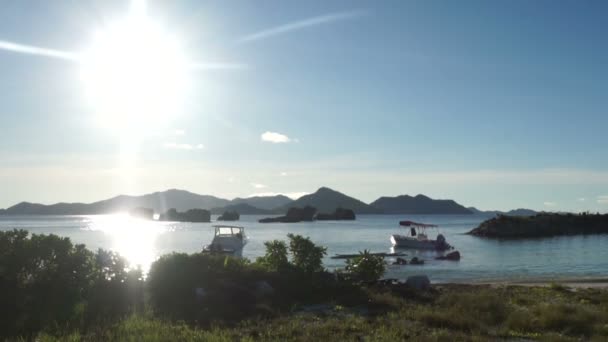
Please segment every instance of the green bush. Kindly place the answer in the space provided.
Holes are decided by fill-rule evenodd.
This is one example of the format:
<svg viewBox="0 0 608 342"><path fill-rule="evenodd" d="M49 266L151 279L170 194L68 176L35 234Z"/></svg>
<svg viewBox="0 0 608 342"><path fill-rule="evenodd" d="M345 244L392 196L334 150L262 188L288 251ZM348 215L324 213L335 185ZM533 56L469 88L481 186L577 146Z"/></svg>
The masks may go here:
<svg viewBox="0 0 608 342"><path fill-rule="evenodd" d="M276 240L265 242L266 252L264 256L257 259L256 262L264 267L269 270L274 271L285 270L289 265L288 257L287 253L287 246L284 241Z"/></svg>
<svg viewBox="0 0 608 342"><path fill-rule="evenodd" d="M382 277L385 271L386 267L383 257L372 255L368 250L364 250L360 255L352 259L347 260L345 269L347 273L356 280L367 281L376 281Z"/></svg>
<svg viewBox="0 0 608 342"><path fill-rule="evenodd" d="M62 238L55 235L28 235L28 231L20 230L0 232L0 338L18 335L29 335L43 329L55 326L83 326L110 317L115 318L130 311L141 296L141 281L140 273L127 271L125 261L116 254L100 250L96 253L87 250L84 245L73 245L69 238Z"/></svg>
<svg viewBox="0 0 608 342"><path fill-rule="evenodd" d="M287 235L290 241L289 244L289 249L292 256L292 263L296 269L308 273L320 272L324 270L322 263L322 259L326 254L326 248L321 246L316 246L309 238L298 235L290 234Z"/></svg>

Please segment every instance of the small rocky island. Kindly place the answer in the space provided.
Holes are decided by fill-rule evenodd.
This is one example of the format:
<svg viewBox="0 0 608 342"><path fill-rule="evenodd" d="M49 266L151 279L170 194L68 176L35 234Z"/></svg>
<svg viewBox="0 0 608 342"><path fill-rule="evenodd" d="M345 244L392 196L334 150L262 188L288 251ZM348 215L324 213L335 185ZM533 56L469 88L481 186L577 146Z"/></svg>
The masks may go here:
<svg viewBox="0 0 608 342"><path fill-rule="evenodd" d="M172 208L165 213L160 215L159 220L162 221L167 221L190 222L211 222L211 216L210 211L203 209L191 209L184 212L178 212L176 209Z"/></svg>
<svg viewBox="0 0 608 342"><path fill-rule="evenodd" d="M276 222L285 223L293 223L306 221L307 222L313 222L317 209L308 205L303 208L297 208L293 207L288 210L285 216L266 218L258 220L261 223L278 223Z"/></svg>
<svg viewBox="0 0 608 342"><path fill-rule="evenodd" d="M323 221L330 220L355 220L356 218L354 211L350 209L338 208L332 213L320 213L314 218L317 220Z"/></svg>
<svg viewBox="0 0 608 342"><path fill-rule="evenodd" d="M608 214L592 214L588 213L576 214L546 213L541 213L534 216L515 216L499 215L483 222L476 228L467 233L468 234L481 237L494 238L530 238L547 237L565 235L599 234L608 233Z"/></svg>
<svg viewBox="0 0 608 342"><path fill-rule="evenodd" d="M240 216L238 212L237 211L233 211L227 210L229 211L225 211L222 215L219 216L217 220L220 221L238 221L240 218Z"/></svg>

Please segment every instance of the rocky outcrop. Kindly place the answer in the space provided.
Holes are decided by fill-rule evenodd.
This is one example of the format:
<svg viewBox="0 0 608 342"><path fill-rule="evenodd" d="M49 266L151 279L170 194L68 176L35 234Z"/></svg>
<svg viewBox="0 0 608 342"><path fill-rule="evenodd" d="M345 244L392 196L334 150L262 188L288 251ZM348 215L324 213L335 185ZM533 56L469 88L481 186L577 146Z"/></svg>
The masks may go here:
<svg viewBox="0 0 608 342"><path fill-rule="evenodd" d="M608 233L608 214L570 214L542 213L528 217L500 215L494 218L484 221L476 228L467 233L468 234L481 237L494 238L534 238L564 235L597 234Z"/></svg>
<svg viewBox="0 0 608 342"><path fill-rule="evenodd" d="M355 220L356 218L355 214L353 210L341 208L337 208L334 212L329 214L325 213L320 213L314 218L317 220Z"/></svg>
<svg viewBox="0 0 608 342"><path fill-rule="evenodd" d="M192 222L210 222L211 216L210 211L203 209L191 209L184 212L179 212L175 209L171 208L165 213L160 215L159 220L164 221Z"/></svg>
<svg viewBox="0 0 608 342"><path fill-rule="evenodd" d="M439 256L434 259L438 260L444 260L459 261L461 257L459 251L454 251L449 253L444 256Z"/></svg>
<svg viewBox="0 0 608 342"><path fill-rule="evenodd" d="M293 223L305 221L313 221L316 213L316 208L309 206L302 208L290 208L285 216L276 217L270 218L265 218L258 221L261 223L274 223L278 222L283 223Z"/></svg>
<svg viewBox="0 0 608 342"><path fill-rule="evenodd" d="M240 216L238 212L234 211L226 211L220 216L219 216L217 220L220 221L238 221L240 218Z"/></svg>

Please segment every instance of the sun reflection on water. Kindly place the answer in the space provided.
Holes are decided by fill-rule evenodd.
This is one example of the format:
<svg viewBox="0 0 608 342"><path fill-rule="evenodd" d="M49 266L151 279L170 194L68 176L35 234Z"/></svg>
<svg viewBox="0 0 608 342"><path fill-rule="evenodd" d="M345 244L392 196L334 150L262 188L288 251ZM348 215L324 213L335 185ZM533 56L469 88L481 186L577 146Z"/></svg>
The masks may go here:
<svg viewBox="0 0 608 342"><path fill-rule="evenodd" d="M157 221L140 219L132 217L127 214L113 214L94 217L91 221L89 229L93 231L100 231L109 236L111 240L111 250L117 252L129 262L131 268L135 268L140 267L144 274L148 274L151 264L158 258L156 244L158 239L163 233L167 232L167 228Z"/></svg>

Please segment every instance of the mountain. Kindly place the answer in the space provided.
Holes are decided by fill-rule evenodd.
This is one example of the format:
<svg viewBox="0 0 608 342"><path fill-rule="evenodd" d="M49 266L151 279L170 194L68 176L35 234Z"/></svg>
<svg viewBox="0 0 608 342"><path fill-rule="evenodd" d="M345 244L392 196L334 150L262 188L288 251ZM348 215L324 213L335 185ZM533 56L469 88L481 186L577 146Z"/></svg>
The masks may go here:
<svg viewBox="0 0 608 342"><path fill-rule="evenodd" d="M244 203L256 208L269 210L284 206L294 201L287 196L281 195L277 195L275 196L257 196L245 198L236 198L230 201L230 205L234 205Z"/></svg>
<svg viewBox="0 0 608 342"><path fill-rule="evenodd" d="M339 207L352 210L357 214L377 214L382 212L361 201L326 187L321 187L314 193L300 197L300 198L287 204L277 208L272 211L284 213L290 208L293 207L302 208L306 206L311 206L317 209L318 212L327 213L333 212Z"/></svg>
<svg viewBox="0 0 608 342"><path fill-rule="evenodd" d="M26 202L22 202L5 210L3 214L12 215L84 215L105 214L131 210L138 207L154 209L153 210L158 213L164 212L171 208L175 208L179 211L183 211L200 208L207 209L227 206L230 201L212 196L208 195L200 195L182 190L173 189L162 192L156 192L140 196L131 196L121 195L109 199L88 204L82 203L60 203L49 205L38 204Z"/></svg>
<svg viewBox="0 0 608 342"><path fill-rule="evenodd" d="M533 210L521 208L511 210L506 212L502 211L495 210L483 211L478 209L474 207L470 207L467 209L471 210L474 214L477 214L498 215L498 214L510 216L533 216L537 214L539 213Z"/></svg>
<svg viewBox="0 0 608 342"><path fill-rule="evenodd" d="M241 215L265 215L272 214L272 211L255 207L246 203L240 203L236 204L231 204L224 207L220 207L211 209L211 213L215 215L220 215L227 211L235 211Z"/></svg>
<svg viewBox="0 0 608 342"><path fill-rule="evenodd" d="M452 200L436 200L420 194L414 197L403 195L395 197L381 197L369 205L386 214L472 214L473 212Z"/></svg>

